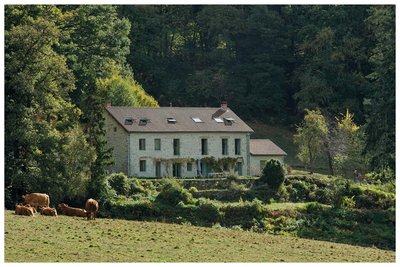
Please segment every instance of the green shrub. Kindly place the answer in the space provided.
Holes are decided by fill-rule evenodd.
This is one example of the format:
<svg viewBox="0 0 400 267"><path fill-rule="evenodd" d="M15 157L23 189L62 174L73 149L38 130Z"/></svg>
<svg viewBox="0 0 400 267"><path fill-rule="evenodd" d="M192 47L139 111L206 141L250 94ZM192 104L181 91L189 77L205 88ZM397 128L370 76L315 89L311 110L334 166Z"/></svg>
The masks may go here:
<svg viewBox="0 0 400 267"><path fill-rule="evenodd" d="M309 195L310 191L306 182L297 180L293 180L291 186L293 190L290 193L291 197L291 201L292 200L296 202L305 201L309 200Z"/></svg>
<svg viewBox="0 0 400 267"><path fill-rule="evenodd" d="M214 202L210 200L202 198L200 198L197 204L197 206L198 206L196 215L199 220L207 223L211 223L213 224L220 221L222 214L220 211L220 207Z"/></svg>
<svg viewBox="0 0 400 267"><path fill-rule="evenodd" d="M229 173L226 178L229 182L231 184L233 182L237 182L239 180L239 176L234 173Z"/></svg>
<svg viewBox="0 0 400 267"><path fill-rule="evenodd" d="M260 177L259 182L267 183L270 187L274 189L278 189L282 184L283 183L285 178L284 175L284 171L279 161L273 160L269 160L263 170L262 176Z"/></svg>
<svg viewBox="0 0 400 267"><path fill-rule="evenodd" d="M275 196L275 197L278 201L279 202L286 202L290 199L290 195L286 187L285 186L281 186L278 190Z"/></svg>
<svg viewBox="0 0 400 267"><path fill-rule="evenodd" d="M367 188L359 186L354 186L350 188L348 195L350 196L354 196L355 204L356 208L379 209L388 209L395 206L395 195L391 193L387 193L376 189L371 188Z"/></svg>
<svg viewBox="0 0 400 267"><path fill-rule="evenodd" d="M271 198L279 198L275 195L279 194L280 188L278 190L269 188L269 185L260 183L261 182L257 182L255 186L252 187L251 191L248 192L251 193L252 197L255 198L259 199L265 202L266 203L268 203Z"/></svg>
<svg viewBox="0 0 400 267"><path fill-rule="evenodd" d="M339 198L339 202L336 205L336 207L340 208L344 208L344 209L348 208L350 209L354 208L356 204L354 198L354 196L350 197L346 196L342 196Z"/></svg>
<svg viewBox="0 0 400 267"><path fill-rule="evenodd" d="M332 203L333 195L332 191L326 188L324 189L318 188L314 193L315 199L311 199L314 201L316 201L323 204L330 204Z"/></svg>
<svg viewBox="0 0 400 267"><path fill-rule="evenodd" d="M159 212L157 208L152 201L146 199L139 201L134 201L127 198L123 196L124 197L118 197L113 200L105 202L104 208L99 210L99 214L103 217L119 218L124 219L137 219L141 220L150 218L154 218L158 216Z"/></svg>
<svg viewBox="0 0 400 267"><path fill-rule="evenodd" d="M395 181L395 175L394 170L388 167L387 167L378 172L365 173L365 180L369 182L374 184L391 183L394 181Z"/></svg>
<svg viewBox="0 0 400 267"><path fill-rule="evenodd" d="M233 181L230 185L230 189L234 191L243 192L244 192L248 191L247 187L245 185L241 184L238 183Z"/></svg>
<svg viewBox="0 0 400 267"><path fill-rule="evenodd" d="M111 188L115 190L117 194L122 195L127 195L129 191L129 187L128 180L127 176L123 173L122 172L120 173L114 173L110 175L107 177L108 183L111 187Z"/></svg>
<svg viewBox="0 0 400 267"><path fill-rule="evenodd" d="M168 205L175 206L181 201L185 204L193 204L194 202L193 198L191 193L190 193L175 180L173 179L164 179L163 182L160 193L156 196L156 201L164 205Z"/></svg>
<svg viewBox="0 0 400 267"><path fill-rule="evenodd" d="M254 218L261 220L265 215L267 211L265 207L263 206L261 201L256 199L251 202L248 201L225 205L221 209L224 215L223 220L225 225L237 225L239 224L245 226L246 223L252 222Z"/></svg>
<svg viewBox="0 0 400 267"><path fill-rule="evenodd" d="M145 188L140 182L137 178L129 178L128 184L129 186L129 195L140 194L144 194L148 193L148 189Z"/></svg>
<svg viewBox="0 0 400 267"><path fill-rule="evenodd" d="M394 209L382 210L370 210L344 209L326 208L316 203L310 203L307 207L307 214L300 218L297 231L297 237L310 238L359 245L375 246L380 248L391 249L395 249L395 222Z"/></svg>
<svg viewBox="0 0 400 267"><path fill-rule="evenodd" d="M295 218L283 216L280 216L276 218L266 218L262 221L264 226L264 231L271 234L285 234L297 231L299 222Z"/></svg>
<svg viewBox="0 0 400 267"><path fill-rule="evenodd" d="M320 203L316 202L311 202L306 205L306 209L305 207L307 213L318 213L323 210L323 206Z"/></svg>
<svg viewBox="0 0 400 267"><path fill-rule="evenodd" d="M189 188L188 191L192 194L198 192L197 188L193 186Z"/></svg>

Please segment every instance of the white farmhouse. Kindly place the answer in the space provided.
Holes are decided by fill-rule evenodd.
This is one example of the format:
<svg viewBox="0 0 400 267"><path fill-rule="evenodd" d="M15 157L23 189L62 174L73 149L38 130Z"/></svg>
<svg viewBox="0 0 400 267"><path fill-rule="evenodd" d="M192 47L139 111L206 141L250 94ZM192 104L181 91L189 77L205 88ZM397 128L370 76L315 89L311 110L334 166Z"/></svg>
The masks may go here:
<svg viewBox="0 0 400 267"><path fill-rule="evenodd" d="M109 172L123 172L129 177L163 177L167 176L184 177L206 177L234 172L240 175L259 175L261 163L265 164L265 160L268 155L268 147L264 147L263 155L255 154L253 160L251 147L253 143L249 135L254 131L229 108L226 103L222 103L220 108L184 107L136 108L111 106L111 103L106 103L105 122L107 143L107 147L113 147L113 155L114 165L110 167ZM275 159L283 161L283 153ZM278 155L271 155L272 159ZM259 146L265 146L261 142Z"/></svg>

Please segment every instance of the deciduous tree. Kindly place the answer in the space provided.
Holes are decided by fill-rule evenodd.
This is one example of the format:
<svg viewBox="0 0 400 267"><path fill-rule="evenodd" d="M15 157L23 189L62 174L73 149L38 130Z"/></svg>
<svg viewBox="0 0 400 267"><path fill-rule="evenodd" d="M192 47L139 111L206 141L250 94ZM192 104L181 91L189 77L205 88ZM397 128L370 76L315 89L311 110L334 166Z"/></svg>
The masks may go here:
<svg viewBox="0 0 400 267"><path fill-rule="evenodd" d="M313 171L315 162L318 156L323 155L324 151L324 143L327 137L328 131L328 127L326 121L324 117L319 110L311 110L305 109L306 114L305 114L303 122L296 128L296 133L294 136L294 142L298 145L299 149L297 155L300 160L308 166L311 171Z"/></svg>

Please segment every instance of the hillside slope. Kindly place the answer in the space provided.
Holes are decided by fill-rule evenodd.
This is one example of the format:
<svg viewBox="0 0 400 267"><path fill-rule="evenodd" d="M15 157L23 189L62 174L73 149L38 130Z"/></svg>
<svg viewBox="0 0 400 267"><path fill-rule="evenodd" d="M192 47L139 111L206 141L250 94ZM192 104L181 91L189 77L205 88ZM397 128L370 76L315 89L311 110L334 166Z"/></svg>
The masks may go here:
<svg viewBox="0 0 400 267"><path fill-rule="evenodd" d="M87 221L83 218L61 216L57 217L46 217L39 215L32 217L15 216L12 211L5 211L5 262L12 262L284 262L395 262L395 252L363 247L311 240L223 229L218 229L160 223L107 219L98 219L94 221Z"/></svg>

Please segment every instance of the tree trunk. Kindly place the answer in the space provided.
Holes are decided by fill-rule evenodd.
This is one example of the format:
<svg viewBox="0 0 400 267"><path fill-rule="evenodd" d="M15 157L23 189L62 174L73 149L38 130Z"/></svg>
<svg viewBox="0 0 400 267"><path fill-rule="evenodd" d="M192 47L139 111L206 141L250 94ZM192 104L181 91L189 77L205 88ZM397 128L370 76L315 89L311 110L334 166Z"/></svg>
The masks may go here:
<svg viewBox="0 0 400 267"><path fill-rule="evenodd" d="M331 176L332 175L334 175L333 163L333 159L331 153L329 149L329 147L326 143L325 145L327 158L328 158L328 163Z"/></svg>

